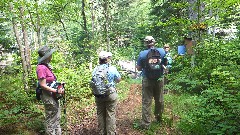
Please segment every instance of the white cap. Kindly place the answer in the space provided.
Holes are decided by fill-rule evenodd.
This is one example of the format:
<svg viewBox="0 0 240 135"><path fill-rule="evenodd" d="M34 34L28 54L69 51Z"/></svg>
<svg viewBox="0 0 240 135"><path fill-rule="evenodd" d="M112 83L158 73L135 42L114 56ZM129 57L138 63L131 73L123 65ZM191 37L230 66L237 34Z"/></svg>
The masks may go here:
<svg viewBox="0 0 240 135"><path fill-rule="evenodd" d="M105 59L112 56L112 53L110 52L105 51L101 51L99 54L99 58L104 59Z"/></svg>

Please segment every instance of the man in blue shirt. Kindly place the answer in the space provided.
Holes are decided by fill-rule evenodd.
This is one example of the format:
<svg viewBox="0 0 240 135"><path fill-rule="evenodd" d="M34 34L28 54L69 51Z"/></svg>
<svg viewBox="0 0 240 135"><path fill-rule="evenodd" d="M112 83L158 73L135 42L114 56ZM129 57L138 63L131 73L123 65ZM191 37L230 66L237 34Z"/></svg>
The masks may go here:
<svg viewBox="0 0 240 135"><path fill-rule="evenodd" d="M165 52L165 56L164 59L165 57L164 63L165 61L164 66L165 71L166 69L166 73L170 73L171 71L170 70L172 66L172 60L173 62L170 50L170 45L169 44L165 44L164 47Z"/></svg>
<svg viewBox="0 0 240 135"><path fill-rule="evenodd" d="M170 46L169 44L165 44L164 46L165 54L166 54L164 58L164 62L165 62L163 66L164 68L164 75L163 79L164 77L163 82L164 80L163 84L165 85L169 83L169 80L167 79L167 75L171 73L172 61L173 61L170 50ZM167 94L168 92L169 91L164 88L164 94Z"/></svg>
<svg viewBox="0 0 240 135"><path fill-rule="evenodd" d="M101 95L95 95L95 100L97 108L97 113L98 123L101 135L116 135L116 108L118 100L118 95L116 89L115 83L116 83L120 82L121 78L120 74L119 73L116 68L116 67L110 65L110 62L112 54L111 52L110 52L103 51L99 53L99 65L95 67L92 73L92 76L94 76L98 69L101 68L108 68L106 75L108 89L107 94Z"/></svg>
<svg viewBox="0 0 240 135"><path fill-rule="evenodd" d="M162 118L163 109L164 109L163 93L162 86L162 82L161 78L157 79L151 79L147 78L146 73L146 63L147 55L150 50L151 49L155 48L155 42L156 42L152 36L146 36L144 40L144 44L146 45L147 49L140 52L137 62L137 69L140 71L142 71L142 117L141 128L146 129L148 129L150 125L151 121L151 108L152 98L154 98L155 102L155 109L154 114L157 121L160 122ZM159 52L161 55L161 64L163 64L164 56L165 56L165 52L163 48L156 48ZM160 70L162 71L160 73L162 78L163 70L163 69Z"/></svg>

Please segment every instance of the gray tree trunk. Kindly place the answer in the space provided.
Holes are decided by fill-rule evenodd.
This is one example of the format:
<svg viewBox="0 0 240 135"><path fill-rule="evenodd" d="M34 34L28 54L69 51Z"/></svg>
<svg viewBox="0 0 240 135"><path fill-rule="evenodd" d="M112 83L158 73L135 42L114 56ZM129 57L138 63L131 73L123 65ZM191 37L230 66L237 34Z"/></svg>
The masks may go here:
<svg viewBox="0 0 240 135"><path fill-rule="evenodd" d="M95 25L94 20L95 22L94 8L94 0L93 0L90 2L91 6L91 15L92 29L92 39L94 39L95 35L94 36L95 30Z"/></svg>
<svg viewBox="0 0 240 135"><path fill-rule="evenodd" d="M109 16L109 4L108 0L104 0L103 6L104 8L104 14L105 20L104 29L106 37L107 46L107 50L110 51L110 45L109 30L109 23L110 25Z"/></svg>
<svg viewBox="0 0 240 135"><path fill-rule="evenodd" d="M36 4L35 8L36 7L35 11L36 9L36 15L37 17L36 22L35 24L34 19L30 10L28 10L30 16L31 22L33 26L33 28L37 35L36 38L37 36L37 40L34 40L35 44L38 44L34 47L37 48L39 48L41 45L41 34L40 19L38 9L38 5L37 0L35 0L35 6ZM35 38L35 35L34 36Z"/></svg>
<svg viewBox="0 0 240 135"><path fill-rule="evenodd" d="M23 7L20 7L20 16L21 20L20 20L22 28L23 36L24 46L25 46L24 50L25 54L25 58L27 69L28 74L32 73L31 72L31 59L30 61L31 57L31 55L28 39L28 34L25 26L24 19L25 21L24 15L24 11Z"/></svg>
<svg viewBox="0 0 240 135"><path fill-rule="evenodd" d="M20 51L22 65L23 71L23 80L24 88L26 92L29 90L28 83L28 72L26 59L25 54L24 47L22 45L19 34L16 21L15 22L15 17L13 17L12 20L13 28L16 40L17 43ZM12 14L15 14L13 10L13 5L14 4L10 3L10 12L11 10Z"/></svg>

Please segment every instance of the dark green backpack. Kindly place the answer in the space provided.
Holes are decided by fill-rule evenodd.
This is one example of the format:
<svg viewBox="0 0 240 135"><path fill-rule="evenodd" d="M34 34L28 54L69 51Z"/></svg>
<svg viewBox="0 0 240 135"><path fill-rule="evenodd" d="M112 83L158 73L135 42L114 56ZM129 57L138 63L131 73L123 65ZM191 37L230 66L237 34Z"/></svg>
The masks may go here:
<svg viewBox="0 0 240 135"><path fill-rule="evenodd" d="M152 49L151 48L147 54L146 60L145 63L145 71L146 71L145 73L147 78L149 79L156 80L160 78L162 74L162 61L161 57L162 59L160 52L155 48Z"/></svg>

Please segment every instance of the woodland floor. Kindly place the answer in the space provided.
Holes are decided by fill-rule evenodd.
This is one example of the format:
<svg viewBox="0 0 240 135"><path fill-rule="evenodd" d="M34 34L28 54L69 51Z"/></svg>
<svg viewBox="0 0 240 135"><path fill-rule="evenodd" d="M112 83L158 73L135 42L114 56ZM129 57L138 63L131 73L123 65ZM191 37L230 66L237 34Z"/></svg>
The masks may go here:
<svg viewBox="0 0 240 135"><path fill-rule="evenodd" d="M116 119L117 117L117 135L144 135L144 131L137 128L136 127L137 123L140 121L141 117L141 99L142 101L141 94L141 84L132 84L128 95L127 98L122 101L121 100L118 104ZM97 121L96 116L94 117L90 117L84 118L80 125L71 125L71 126L67 128L70 130L68 134L75 135L98 135ZM171 126L166 126L168 125L164 124L160 126L162 127L157 129L158 130L153 133L158 135L163 134L163 131L159 130L164 130L164 135L165 134L172 134L173 129L171 129ZM95 109L93 105L92 108L93 109ZM91 109L91 108L87 108L90 109Z"/></svg>
<svg viewBox="0 0 240 135"><path fill-rule="evenodd" d="M117 120L117 134L120 135L143 135L140 130L134 129L133 126L134 120L136 120L136 117L141 117L141 112L139 112L139 108L141 105L141 85L139 84L134 84L130 86L130 91L126 99L118 103L117 108L117 112L116 116ZM70 134L73 135L98 135L99 131L98 133L97 121L96 116L94 117L88 118L84 118L83 122L81 124L77 125L73 125L69 128L71 129ZM95 106L92 106L92 109L95 109Z"/></svg>
<svg viewBox="0 0 240 135"><path fill-rule="evenodd" d="M172 126L174 122L175 122L179 119L177 116L173 116L171 106L169 103L165 105L163 122L161 124L157 123L153 124L152 128L151 126L149 133L148 131L139 129L139 124L141 117L141 99L142 101L141 92L141 84L132 84L130 87L127 97L120 101L119 102L117 106L117 112L116 116L117 120L117 135L146 135L144 134L151 135L160 135L165 134L163 135L177 134L174 127ZM67 121L70 123L64 125L68 125L68 127L62 127L63 131L63 135L98 135L98 126L95 112L93 115L89 115L89 111L96 110L96 106L93 104L83 110L77 110L79 111L74 113L79 115L80 111L82 116L83 113L83 117L78 117L79 124L71 124L75 122L69 121L69 117ZM14 124L5 129L0 129L0 134L12 135L16 135L18 130L23 130L25 129L20 126L22 125L17 125L17 126ZM26 134L28 135L38 135L40 134L35 131L30 130L32 131ZM65 130L63 129L67 129L67 131Z"/></svg>

